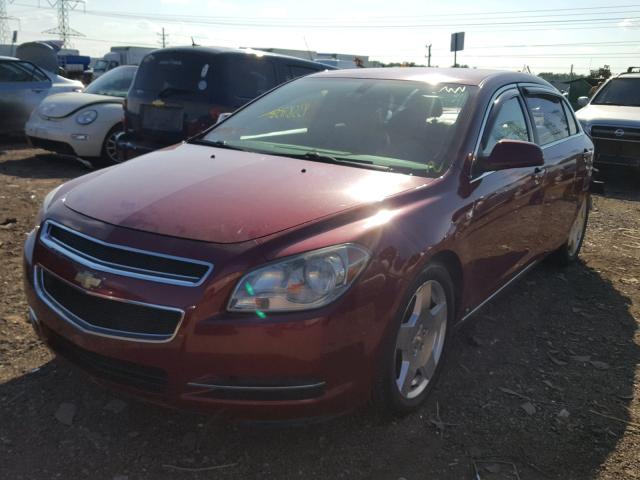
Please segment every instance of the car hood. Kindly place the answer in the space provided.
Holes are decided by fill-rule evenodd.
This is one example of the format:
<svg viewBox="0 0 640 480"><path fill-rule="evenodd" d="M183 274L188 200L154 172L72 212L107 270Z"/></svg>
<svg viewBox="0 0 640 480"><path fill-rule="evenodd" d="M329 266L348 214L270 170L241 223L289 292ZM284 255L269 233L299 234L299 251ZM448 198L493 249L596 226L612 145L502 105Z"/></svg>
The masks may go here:
<svg viewBox="0 0 640 480"><path fill-rule="evenodd" d="M597 123L614 126L620 125L625 126L633 125L640 126L640 107L605 105L598 105L590 104L576 112L577 118L582 121L587 122L592 124Z"/></svg>
<svg viewBox="0 0 640 480"><path fill-rule="evenodd" d="M148 154L109 169L74 188L65 195L65 205L82 214L114 225L171 236L217 243L237 243L259 238L363 204L375 202L407 190L414 189L432 181L426 178L254 153L243 152L188 144L182 144Z"/></svg>
<svg viewBox="0 0 640 480"><path fill-rule="evenodd" d="M65 93L59 93L47 96L40 104L38 108L38 113L46 117L53 118L60 118L65 117L85 107L96 104L109 103L123 103L123 98L76 92L67 92Z"/></svg>

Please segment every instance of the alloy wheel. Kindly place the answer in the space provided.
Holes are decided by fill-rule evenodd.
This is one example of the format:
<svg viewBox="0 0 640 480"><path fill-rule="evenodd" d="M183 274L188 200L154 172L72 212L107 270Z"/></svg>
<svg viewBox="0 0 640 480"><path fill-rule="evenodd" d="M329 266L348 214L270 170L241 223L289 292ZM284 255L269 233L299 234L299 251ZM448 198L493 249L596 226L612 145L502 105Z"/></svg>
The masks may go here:
<svg viewBox="0 0 640 480"><path fill-rule="evenodd" d="M395 358L395 384L400 395L406 399L414 399L424 392L435 373L443 352L446 333L448 313L447 298L443 287L437 280L429 280L418 288L410 301L399 329L396 341Z"/></svg>
<svg viewBox="0 0 640 480"><path fill-rule="evenodd" d="M115 131L108 136L105 141L104 149L109 161L113 163L120 163L120 158L118 154L116 143L116 138L120 131Z"/></svg>

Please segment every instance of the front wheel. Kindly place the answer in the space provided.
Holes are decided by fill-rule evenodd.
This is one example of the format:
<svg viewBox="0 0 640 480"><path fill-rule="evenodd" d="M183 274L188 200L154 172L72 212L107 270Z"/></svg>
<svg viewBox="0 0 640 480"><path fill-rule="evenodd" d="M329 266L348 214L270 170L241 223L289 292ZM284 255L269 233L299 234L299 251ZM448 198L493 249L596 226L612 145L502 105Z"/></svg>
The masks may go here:
<svg viewBox="0 0 640 480"><path fill-rule="evenodd" d="M383 354L382 371L374 390L374 403L386 412L396 414L407 414L419 408L433 389L442 369L444 357L454 317L454 290L452 280L446 268L438 264L430 264L422 273L413 285L395 327L393 341L389 342Z"/></svg>
<svg viewBox="0 0 640 480"><path fill-rule="evenodd" d="M101 151L101 155L99 158L90 160L95 167L104 167L113 165L121 162L121 160L117 150L116 138L120 132L122 132L123 128L122 124L117 124L109 130L103 142Z"/></svg>
<svg viewBox="0 0 640 480"><path fill-rule="evenodd" d="M590 202L590 196L584 196L575 219L570 229L566 243L555 252L553 256L557 263L563 266L567 266L576 261L580 252L584 239L587 227Z"/></svg>

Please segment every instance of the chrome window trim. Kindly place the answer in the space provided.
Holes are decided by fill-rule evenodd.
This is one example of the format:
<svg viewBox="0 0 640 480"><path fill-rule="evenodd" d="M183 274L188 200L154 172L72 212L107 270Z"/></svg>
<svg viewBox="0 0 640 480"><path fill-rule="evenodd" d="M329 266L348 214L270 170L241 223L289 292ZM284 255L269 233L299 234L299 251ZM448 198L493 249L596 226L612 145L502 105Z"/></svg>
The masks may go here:
<svg viewBox="0 0 640 480"><path fill-rule="evenodd" d="M211 273L214 267L213 263L165 254L106 242L87 235L52 220L45 220L40 235L40 240L44 245L79 264L98 271L139 279L174 285L193 287L201 286ZM78 251L58 241L48 234L52 225L91 241L111 248L194 264L206 266L208 271L197 281L183 280L189 278L198 278L141 269L124 265L116 264L99 259Z"/></svg>
<svg viewBox="0 0 640 480"><path fill-rule="evenodd" d="M182 309L137 301L123 299L107 295L100 294L83 289L64 279L39 264L34 267L34 287L37 297L63 320L70 325L85 333L102 337L120 340L149 343L168 343L174 339L185 317L185 313ZM172 335L148 334L110 329L93 325L75 315L60 304L45 291L42 274L45 270L49 274L64 282L84 294L117 302L148 307L160 310L176 312L181 316Z"/></svg>

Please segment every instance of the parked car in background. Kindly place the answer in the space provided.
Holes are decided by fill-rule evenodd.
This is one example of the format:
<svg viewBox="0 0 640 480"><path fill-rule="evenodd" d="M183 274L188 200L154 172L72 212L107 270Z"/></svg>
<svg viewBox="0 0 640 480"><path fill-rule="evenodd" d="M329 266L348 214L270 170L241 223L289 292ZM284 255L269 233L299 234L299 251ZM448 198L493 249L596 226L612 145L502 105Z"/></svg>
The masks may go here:
<svg viewBox="0 0 640 480"><path fill-rule="evenodd" d="M217 121L220 114L233 111L279 84L300 76L332 68L315 62L253 50L191 46L170 48L155 51L144 58L125 104L125 132L118 140L118 146L125 160L181 141L202 131Z"/></svg>
<svg viewBox="0 0 640 480"><path fill-rule="evenodd" d="M36 106L48 95L61 92L80 92L84 87L81 82L67 79L38 67L33 63L10 57L0 57L0 134L20 134L24 132L25 123Z"/></svg>
<svg viewBox="0 0 640 480"><path fill-rule="evenodd" d="M138 68L134 66L122 66L111 70L93 82L80 94L65 93L48 96L33 112L25 128L28 139L33 146L58 153L78 156L89 160L94 164L104 166L119 162L119 157L116 148L116 137L123 129L123 114L122 105Z"/></svg>
<svg viewBox="0 0 640 480"><path fill-rule="evenodd" d="M590 100L586 97L579 97L578 102L584 108L579 109L576 114L584 129L592 139L595 145L595 156L594 161L596 165L630 166L640 170L640 73L623 73L607 81Z"/></svg>
<svg viewBox="0 0 640 480"><path fill-rule="evenodd" d="M401 414L415 410L424 402L440 374L453 329L549 254L564 265L577 259L587 226L592 145L563 96L543 79L527 74L464 69L392 68L322 72L290 82L255 100L206 132L184 143L67 182L46 196L34 230L27 237L24 249L25 286L33 327L53 351L79 365L105 383L160 404L212 410L253 418L300 418L338 414L370 401L389 412ZM187 60L169 56L166 65Z"/></svg>

